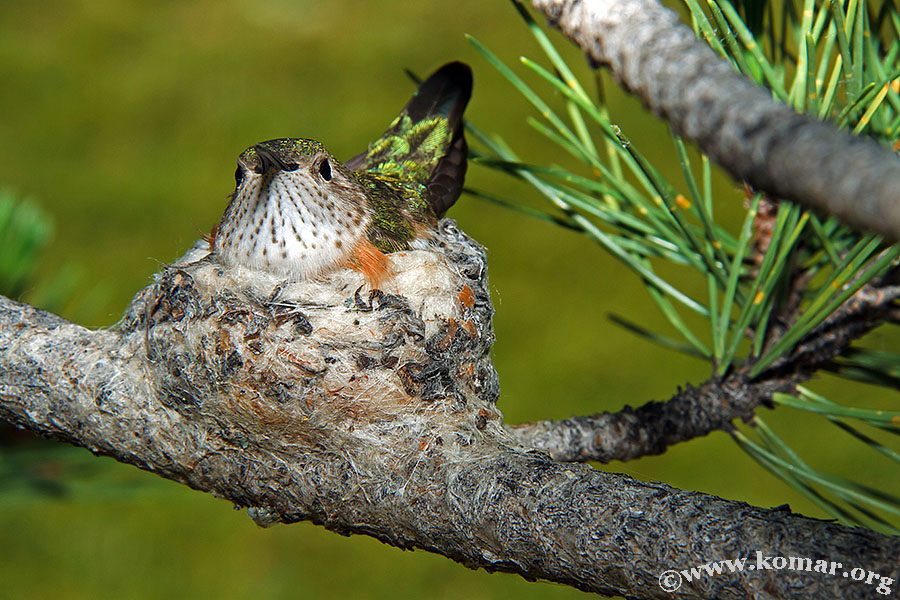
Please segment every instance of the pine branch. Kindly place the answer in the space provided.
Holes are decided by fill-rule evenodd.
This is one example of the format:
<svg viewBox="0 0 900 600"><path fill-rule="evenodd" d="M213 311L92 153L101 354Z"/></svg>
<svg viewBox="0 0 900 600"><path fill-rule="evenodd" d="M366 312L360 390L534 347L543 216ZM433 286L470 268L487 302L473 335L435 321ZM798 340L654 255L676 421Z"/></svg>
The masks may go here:
<svg viewBox="0 0 900 600"><path fill-rule="evenodd" d="M794 112L790 107L772 100L772 93L745 79L679 21L677 15L654 0L533 0L533 5L598 64L606 64L625 87L639 96L654 112L669 122L680 134L696 142L702 150L734 176L767 193L837 217L852 225L878 232L893 240L900 239L900 162L893 153L872 141L837 130L834 126Z"/></svg>
<svg viewBox="0 0 900 600"><path fill-rule="evenodd" d="M496 377L489 361L491 313L483 251L446 221L436 250L395 254L401 295L360 293L361 276L349 270L322 281L285 284L263 273L223 269L196 252L162 272L155 283L139 293L116 329L93 332L24 304L0 298L0 416L21 427L69 441L225 499L248 511L260 524L308 520L344 534L365 534L401 548L422 548L470 566L560 582L584 590L633 598L870 597L873 588L860 582L806 571L746 571L701 578L671 594L659 588L660 573L714 560L763 555L822 557L897 578L900 540L776 510L767 510L551 460L545 454L517 446L506 434L496 407Z"/></svg>
<svg viewBox="0 0 900 600"><path fill-rule="evenodd" d="M591 171L529 164L502 140L469 126L486 150L482 163L529 182L559 213L568 225L581 231L637 273L679 339L618 318L618 323L648 340L711 362L714 375L698 388L690 387L666 402L584 417L510 427L512 436L565 460L622 459L663 452L667 446L723 428L757 461L840 521L893 533L897 531L878 511L900 516L900 498L812 468L754 414L760 403L781 403L824 415L840 414L897 432L888 422L899 414L835 404L797 385L819 369L838 369L843 376L889 386L898 361L892 352L879 357L857 350L857 364L833 362L830 358L851 354L850 343L879 325L897 319L896 294L886 282L900 254L900 246L889 247L874 233L854 233L833 218L822 219L795 204L772 199L745 184L748 210L738 234L716 222L709 160L701 155L699 174L678 131L707 136L713 150L732 143L726 155L738 165L765 165L793 142L780 140L779 117L801 132L818 131L816 124L771 101L769 93L742 79L693 37L671 14L656 7L619 19L638 4L587 2L535 4L568 8L547 14L571 37L594 59L604 53L620 80L644 94L651 107L673 122L675 151L685 179L681 194L610 119L601 86L595 100L523 5L514 3L552 68L523 57L520 62L565 101L567 118L486 46L472 38L473 45L540 114L528 123ZM770 85L772 95L800 111L835 116L835 124L891 141L900 125L896 49L882 40L883 20L897 24L896 12L888 6L871 25L865 3L790 5L782 22L769 16L768 26L781 28L767 40L770 51L795 64L787 68L768 59L759 40L743 20L729 1L686 2L695 30L742 73ZM791 183L818 176L822 166L842 182L853 181L831 167L844 161L844 141L855 154L856 140L833 141L831 162L788 157L773 160L788 167L778 176ZM700 274L708 292L705 299L661 275L658 264L688 265ZM838 425L873 450L900 461L900 455L847 424ZM760 445L731 426L735 418L753 420ZM708 332L699 331L682 313L685 308L708 320ZM760 152L748 158L740 155L747 126L752 130L745 147ZM789 170L798 164L807 170L799 178ZM719 106L717 78L726 83ZM600 138L593 138L587 124L597 126ZM846 87L836 96L838 82Z"/></svg>

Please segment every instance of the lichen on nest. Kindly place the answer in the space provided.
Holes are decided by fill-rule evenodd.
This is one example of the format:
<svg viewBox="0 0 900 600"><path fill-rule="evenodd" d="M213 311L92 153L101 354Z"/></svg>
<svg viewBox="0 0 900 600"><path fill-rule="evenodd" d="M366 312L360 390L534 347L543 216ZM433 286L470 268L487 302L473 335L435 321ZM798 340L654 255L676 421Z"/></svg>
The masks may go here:
<svg viewBox="0 0 900 600"><path fill-rule="evenodd" d="M495 404L499 393L498 377L490 361L492 307L489 294L485 254L482 248L445 218L427 248L390 254L394 276L378 290L369 289L360 273L345 268L314 280L288 281L262 271L224 267L199 245L177 262L163 269L156 281L137 296L118 327L137 351L147 352L151 380L168 408L205 425L206 434L220 436L232 445L252 443L283 452L296 445L330 451L367 444L386 452L383 461L414 461L416 452L470 452L479 441L490 444L507 439Z"/></svg>

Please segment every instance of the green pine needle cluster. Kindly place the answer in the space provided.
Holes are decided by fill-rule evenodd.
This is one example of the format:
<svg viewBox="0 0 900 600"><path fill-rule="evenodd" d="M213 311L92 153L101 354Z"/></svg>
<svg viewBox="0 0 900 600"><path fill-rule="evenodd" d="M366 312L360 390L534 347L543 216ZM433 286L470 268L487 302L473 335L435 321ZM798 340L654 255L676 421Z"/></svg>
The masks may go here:
<svg viewBox="0 0 900 600"><path fill-rule="evenodd" d="M540 118L528 120L530 126L584 166L578 172L558 166L541 166L524 163L509 145L469 124L468 131L483 147L475 161L528 182L550 203L543 211L477 191L471 193L584 234L633 270L679 337L671 337L617 318L618 323L656 343L709 361L716 377L744 367L752 379L773 366L864 286L885 273L900 258L900 246L889 246L878 235L853 232L832 218L822 218L795 205L750 195L742 225L732 230L716 219L709 160L701 155L698 175L683 140L673 134L674 151L682 168L683 181L669 183L611 121L601 89L589 94L526 8L513 2L542 50L550 66L522 57L522 66L539 77L544 87L538 92L478 40L469 40L536 110ZM860 0L786 0L774 3L685 0L695 32L739 71L770 89L777 99L859 134L871 135L889 145L897 140L900 124L900 15L892 2L871 6ZM734 432L734 440L757 461L840 521L900 534L900 497L813 469L757 416L752 433ZM854 438L900 465L900 455L860 430L860 425L900 436L900 413L848 407L801 387L796 395L776 395L774 403L823 417ZM900 387L900 354L853 347L826 369L847 379L895 389ZM672 264L690 267L705 282L706 294L700 298L685 291L683 280L665 275ZM790 322L773 322L790 299L795 302L800 298ZM760 229L761 203L771 208L764 237Z"/></svg>

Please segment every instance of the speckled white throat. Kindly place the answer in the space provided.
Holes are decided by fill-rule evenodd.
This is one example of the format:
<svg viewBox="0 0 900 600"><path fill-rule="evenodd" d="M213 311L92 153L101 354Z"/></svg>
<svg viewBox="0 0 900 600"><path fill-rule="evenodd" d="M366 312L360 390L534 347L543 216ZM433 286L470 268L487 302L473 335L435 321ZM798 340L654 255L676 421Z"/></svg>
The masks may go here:
<svg viewBox="0 0 900 600"><path fill-rule="evenodd" d="M356 245L365 239L369 218L366 212L367 198L353 177L326 153L321 152L298 158L298 163L269 168L260 173L239 163L237 189L216 231L214 249L226 266L237 265L266 270L297 280L310 278L343 265ZM329 163L323 169L322 160Z"/></svg>

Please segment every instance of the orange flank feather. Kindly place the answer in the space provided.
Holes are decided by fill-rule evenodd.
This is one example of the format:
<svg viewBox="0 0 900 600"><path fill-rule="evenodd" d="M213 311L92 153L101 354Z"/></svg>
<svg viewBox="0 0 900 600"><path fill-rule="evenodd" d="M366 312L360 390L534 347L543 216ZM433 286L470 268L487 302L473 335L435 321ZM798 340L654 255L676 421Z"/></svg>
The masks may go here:
<svg viewBox="0 0 900 600"><path fill-rule="evenodd" d="M370 285L372 289L376 289L391 273L391 266L390 259L381 251L370 242L368 238L363 238L353 249L346 261L347 266L362 273Z"/></svg>

